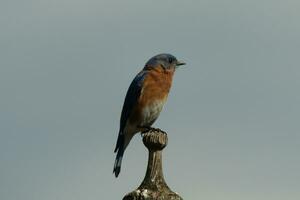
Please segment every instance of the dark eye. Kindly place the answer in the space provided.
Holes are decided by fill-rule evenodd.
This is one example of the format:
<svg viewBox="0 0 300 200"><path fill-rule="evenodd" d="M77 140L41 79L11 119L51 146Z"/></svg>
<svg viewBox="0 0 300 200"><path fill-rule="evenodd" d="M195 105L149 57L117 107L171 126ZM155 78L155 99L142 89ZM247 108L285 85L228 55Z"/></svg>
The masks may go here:
<svg viewBox="0 0 300 200"><path fill-rule="evenodd" d="M171 63L173 62L173 58L170 57L168 60L170 64Z"/></svg>

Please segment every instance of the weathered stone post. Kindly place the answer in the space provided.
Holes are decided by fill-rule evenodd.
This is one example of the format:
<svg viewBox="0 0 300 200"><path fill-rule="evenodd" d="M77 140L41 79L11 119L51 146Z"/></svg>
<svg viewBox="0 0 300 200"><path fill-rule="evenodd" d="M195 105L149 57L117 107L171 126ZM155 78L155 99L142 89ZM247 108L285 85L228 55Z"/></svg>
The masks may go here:
<svg viewBox="0 0 300 200"><path fill-rule="evenodd" d="M177 194L171 191L164 180L162 166L162 150L167 144L168 139L167 134L159 130L151 130L143 134L143 141L144 145L148 148L149 152L148 164L146 174L144 179L140 186L134 191L126 195L122 200L182 200L182 198Z"/></svg>

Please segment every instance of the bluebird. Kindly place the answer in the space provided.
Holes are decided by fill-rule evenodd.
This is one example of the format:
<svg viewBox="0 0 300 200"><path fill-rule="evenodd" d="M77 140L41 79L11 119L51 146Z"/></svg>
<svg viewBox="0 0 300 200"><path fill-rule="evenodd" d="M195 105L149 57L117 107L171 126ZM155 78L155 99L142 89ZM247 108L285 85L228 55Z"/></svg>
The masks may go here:
<svg viewBox="0 0 300 200"><path fill-rule="evenodd" d="M179 61L172 55L168 54L160 54L153 57L147 62L142 70L136 76L131 83L127 92L123 106L120 121L120 127L116 146L114 152L117 153L114 165L113 172L117 178L121 169L121 165L124 152L130 141L136 133L145 131L153 128L151 127L158 117L168 96L171 86L174 73L176 68L181 65L186 64Z"/></svg>

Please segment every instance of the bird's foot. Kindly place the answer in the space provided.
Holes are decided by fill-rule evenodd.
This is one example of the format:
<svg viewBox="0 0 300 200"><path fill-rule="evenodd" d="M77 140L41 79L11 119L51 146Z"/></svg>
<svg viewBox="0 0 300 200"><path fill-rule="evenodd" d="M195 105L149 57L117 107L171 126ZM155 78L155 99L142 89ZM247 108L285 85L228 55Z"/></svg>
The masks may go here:
<svg viewBox="0 0 300 200"><path fill-rule="evenodd" d="M142 130L141 135L142 136L147 132L151 132L149 131L156 132L161 132L165 134L166 134L166 132L158 128L150 127L140 127L143 128L143 132Z"/></svg>
<svg viewBox="0 0 300 200"><path fill-rule="evenodd" d="M166 132L158 128L151 128L151 131L157 132L161 132L165 134L166 134Z"/></svg>

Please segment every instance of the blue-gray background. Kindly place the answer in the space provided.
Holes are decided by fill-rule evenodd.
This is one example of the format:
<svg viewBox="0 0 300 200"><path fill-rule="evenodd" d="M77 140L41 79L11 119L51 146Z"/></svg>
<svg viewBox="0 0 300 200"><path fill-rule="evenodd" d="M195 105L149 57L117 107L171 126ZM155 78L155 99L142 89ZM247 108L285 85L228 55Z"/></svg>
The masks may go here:
<svg viewBox="0 0 300 200"><path fill-rule="evenodd" d="M186 67L177 71L168 102L155 126L162 128L169 133L169 144L164 153L164 166L166 179L171 188L181 194L185 199L228 200L276 200L300 198L300 129L299 125L300 111L300 23L299 0L261 0L243 1L237 0L167 1L35 0L24 1L2 0L0 4L0 156L0 200L82 200L121 199L124 194L136 188L144 176L148 154L141 142L140 136L136 136L126 152L120 177L116 180L112 173L114 157L113 151L118 131L120 113L127 88L134 76L151 56L163 52L171 53L187 63Z"/></svg>

